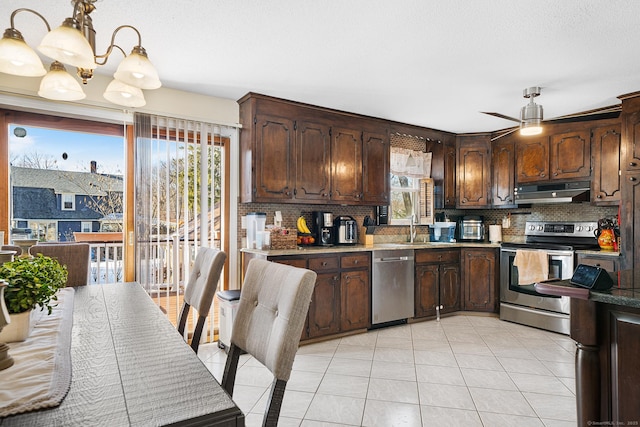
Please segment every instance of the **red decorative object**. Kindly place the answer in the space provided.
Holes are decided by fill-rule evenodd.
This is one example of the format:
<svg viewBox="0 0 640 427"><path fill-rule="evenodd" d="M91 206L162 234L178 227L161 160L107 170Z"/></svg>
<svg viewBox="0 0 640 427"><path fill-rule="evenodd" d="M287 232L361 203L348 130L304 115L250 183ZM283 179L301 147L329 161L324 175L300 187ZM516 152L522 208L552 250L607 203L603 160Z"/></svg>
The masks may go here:
<svg viewBox="0 0 640 427"><path fill-rule="evenodd" d="M601 250L609 251L613 251L614 249L615 235L613 230L605 228L601 230L597 240Z"/></svg>

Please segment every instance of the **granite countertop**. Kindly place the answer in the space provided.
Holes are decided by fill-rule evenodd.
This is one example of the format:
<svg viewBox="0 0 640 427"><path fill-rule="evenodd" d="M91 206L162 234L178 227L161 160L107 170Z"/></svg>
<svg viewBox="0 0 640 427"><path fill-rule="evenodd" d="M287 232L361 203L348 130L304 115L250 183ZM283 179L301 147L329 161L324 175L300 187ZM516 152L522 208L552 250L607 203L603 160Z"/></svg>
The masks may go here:
<svg viewBox="0 0 640 427"><path fill-rule="evenodd" d="M608 290L592 290L571 284L569 280L559 280L540 284L536 284L536 289L540 292L554 295L567 296L575 298L586 299L596 302L627 307L640 308L640 288L634 287L633 272L629 270L622 270L611 274L614 281L614 287Z"/></svg>
<svg viewBox="0 0 640 427"><path fill-rule="evenodd" d="M241 252L271 256L284 256L288 255L338 253L349 252L367 252L379 250L425 249L436 249L468 247L479 248L500 248L500 243L468 242L454 242L450 243L440 242L415 242L413 243L393 242L387 243L378 243L371 245L363 245L359 244L355 245L321 246L316 246L312 245L306 246L299 246L293 249L269 250L262 250L245 248L241 249Z"/></svg>
<svg viewBox="0 0 640 427"><path fill-rule="evenodd" d="M575 251L577 254L586 255L593 255L609 257L620 257L622 252L616 251L594 250L577 250Z"/></svg>

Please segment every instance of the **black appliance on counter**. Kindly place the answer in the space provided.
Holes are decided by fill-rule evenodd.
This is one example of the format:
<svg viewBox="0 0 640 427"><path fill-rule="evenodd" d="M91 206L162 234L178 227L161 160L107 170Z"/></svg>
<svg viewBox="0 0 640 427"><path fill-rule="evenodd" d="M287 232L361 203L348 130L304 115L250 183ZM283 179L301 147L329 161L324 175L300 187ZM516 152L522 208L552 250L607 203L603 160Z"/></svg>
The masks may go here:
<svg viewBox="0 0 640 427"><path fill-rule="evenodd" d="M313 226L313 231L316 235L315 243L319 246L334 246L336 232L335 231L333 214L329 212L314 211L312 212Z"/></svg>
<svg viewBox="0 0 640 427"><path fill-rule="evenodd" d="M458 222L458 241L477 242L483 242L485 239L485 227L482 216L474 216L468 215L462 217Z"/></svg>
<svg viewBox="0 0 640 427"><path fill-rule="evenodd" d="M339 245L353 245L357 244L358 240L357 229L357 224L354 218L350 216L343 215L335 218L334 222L334 226L336 230L336 236L335 243Z"/></svg>
<svg viewBox="0 0 640 427"><path fill-rule="evenodd" d="M374 225L387 225L389 222L389 207L388 205L385 205L381 206L376 206L376 224Z"/></svg>

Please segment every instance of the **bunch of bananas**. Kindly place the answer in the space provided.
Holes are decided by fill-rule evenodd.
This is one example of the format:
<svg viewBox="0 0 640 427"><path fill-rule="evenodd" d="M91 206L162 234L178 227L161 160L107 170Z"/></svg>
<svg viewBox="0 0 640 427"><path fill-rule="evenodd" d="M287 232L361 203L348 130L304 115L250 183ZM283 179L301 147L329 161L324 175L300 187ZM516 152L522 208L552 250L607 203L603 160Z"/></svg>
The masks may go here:
<svg viewBox="0 0 640 427"><path fill-rule="evenodd" d="M305 217L301 216L297 219L297 229L299 233L310 234L311 232L306 223Z"/></svg>

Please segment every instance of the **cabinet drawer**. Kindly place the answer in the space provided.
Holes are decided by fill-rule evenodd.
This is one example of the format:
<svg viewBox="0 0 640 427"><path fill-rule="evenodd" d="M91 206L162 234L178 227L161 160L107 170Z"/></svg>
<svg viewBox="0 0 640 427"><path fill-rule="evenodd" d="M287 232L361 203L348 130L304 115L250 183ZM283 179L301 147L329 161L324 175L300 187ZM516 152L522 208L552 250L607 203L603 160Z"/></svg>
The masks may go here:
<svg viewBox="0 0 640 427"><path fill-rule="evenodd" d="M459 250L446 251L432 250L420 250L415 252L415 263L455 263L460 262Z"/></svg>
<svg viewBox="0 0 640 427"><path fill-rule="evenodd" d="M344 269L362 267L366 267L370 264L368 254L361 254L345 255L341 257L341 268Z"/></svg>
<svg viewBox="0 0 640 427"><path fill-rule="evenodd" d="M584 258L580 257L578 263L592 266L599 267L609 272L613 272L617 271L616 261L612 259L594 258Z"/></svg>
<svg viewBox="0 0 640 427"><path fill-rule="evenodd" d="M300 268L307 268L307 260L298 258L296 259L289 259L275 258L271 261L278 263L287 265Z"/></svg>
<svg viewBox="0 0 640 427"><path fill-rule="evenodd" d="M333 257L328 257L310 258L308 261L308 267L309 269L317 272L327 270L334 270L339 268L339 259L338 255Z"/></svg>

